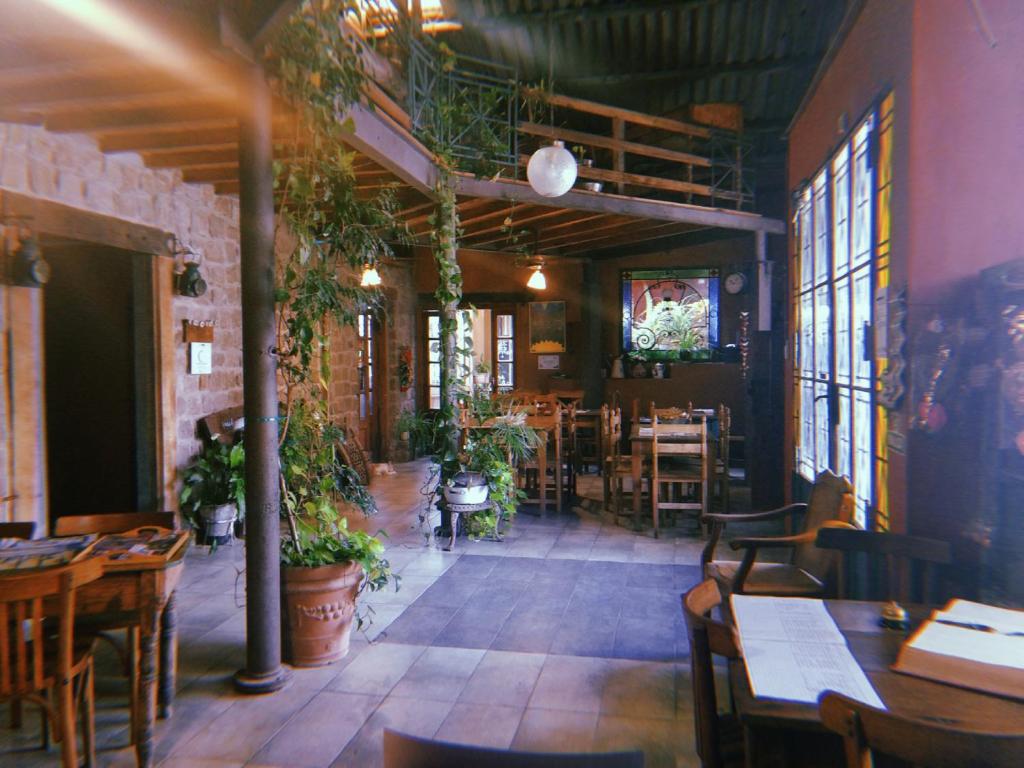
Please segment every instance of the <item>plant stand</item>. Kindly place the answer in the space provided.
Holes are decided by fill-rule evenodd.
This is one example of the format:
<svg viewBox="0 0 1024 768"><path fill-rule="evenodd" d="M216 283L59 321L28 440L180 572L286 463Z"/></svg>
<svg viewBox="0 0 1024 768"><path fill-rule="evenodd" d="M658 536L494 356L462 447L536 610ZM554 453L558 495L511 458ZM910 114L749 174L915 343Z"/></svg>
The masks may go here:
<svg viewBox="0 0 1024 768"><path fill-rule="evenodd" d="M449 535L449 540L443 550L451 551L454 546L460 521L460 514L472 513L486 510L492 507L492 502L488 501L477 504L463 504L451 503L442 499L436 502L441 513L441 524L435 534L440 536Z"/></svg>

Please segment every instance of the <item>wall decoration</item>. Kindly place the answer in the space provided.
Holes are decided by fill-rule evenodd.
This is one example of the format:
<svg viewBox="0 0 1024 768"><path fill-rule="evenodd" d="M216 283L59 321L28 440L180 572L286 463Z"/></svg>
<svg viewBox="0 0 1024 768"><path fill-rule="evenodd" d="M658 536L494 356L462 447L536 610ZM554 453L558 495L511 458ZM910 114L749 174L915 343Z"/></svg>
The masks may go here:
<svg viewBox="0 0 1024 768"><path fill-rule="evenodd" d="M553 301L551 302L529 302L529 323L530 327L529 342L529 351L532 353L549 354L566 352L565 309L565 301Z"/></svg>
<svg viewBox="0 0 1024 768"><path fill-rule="evenodd" d="M888 410L894 410L899 407L905 392L904 376L906 365L904 350L906 340L905 331L907 310L906 303L906 288L904 287L895 292L895 296L890 300L887 312L888 320L887 348L885 354L887 361L886 367L880 376L881 388L878 395L878 402Z"/></svg>
<svg viewBox="0 0 1024 768"><path fill-rule="evenodd" d="M538 370L558 370L560 366L560 355L546 355L538 355Z"/></svg>
<svg viewBox="0 0 1024 768"><path fill-rule="evenodd" d="M409 390L412 384L412 351L410 347L402 345L399 351L399 355L398 376L400 391L404 393Z"/></svg>
<svg viewBox="0 0 1024 768"><path fill-rule="evenodd" d="M741 377L744 381L748 378L750 370L750 311L743 311L739 313L739 337L738 342L740 358L740 367Z"/></svg>
<svg viewBox="0 0 1024 768"><path fill-rule="evenodd" d="M718 346L719 273L717 269L698 268L694 269L668 269L626 270L621 273L622 303L623 352L640 351L675 357L681 352L702 353Z"/></svg>

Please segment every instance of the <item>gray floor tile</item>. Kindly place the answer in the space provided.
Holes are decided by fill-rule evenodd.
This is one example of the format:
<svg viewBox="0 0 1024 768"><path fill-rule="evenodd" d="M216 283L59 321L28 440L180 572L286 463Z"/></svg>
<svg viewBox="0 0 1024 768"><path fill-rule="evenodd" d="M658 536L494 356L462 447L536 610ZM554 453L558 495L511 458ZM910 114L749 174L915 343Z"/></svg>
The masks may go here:
<svg viewBox="0 0 1024 768"><path fill-rule="evenodd" d="M319 694L297 713L253 758L255 763L295 766L299 768L317 768L330 764L351 740L382 701L382 697L326 691Z"/></svg>
<svg viewBox="0 0 1024 768"><path fill-rule="evenodd" d="M362 768L382 765L383 732L385 728L417 736L432 738L451 710L453 703L440 701L395 697L387 698L371 716L337 759L331 764L333 768Z"/></svg>
<svg viewBox="0 0 1024 768"><path fill-rule="evenodd" d="M525 707L529 700L546 658L543 654L522 653L490 650L486 652L459 696L459 702L478 704L498 704L519 707Z"/></svg>
<svg viewBox="0 0 1024 768"><path fill-rule="evenodd" d="M413 698L455 702L478 665L484 654L484 650L460 648L430 647L421 655L392 690L392 697Z"/></svg>
<svg viewBox="0 0 1024 768"><path fill-rule="evenodd" d="M467 703L456 703L434 736L438 740L461 744L501 749L509 748L519 727L523 712L523 707L489 704Z"/></svg>
<svg viewBox="0 0 1024 768"><path fill-rule="evenodd" d="M512 743L512 749L524 751L563 752L587 752L592 750L598 716L597 712L559 711L528 708L524 712L518 729Z"/></svg>
<svg viewBox="0 0 1024 768"><path fill-rule="evenodd" d="M489 610L477 608L470 608L468 605L456 612L448 624L434 637L433 645L463 648L486 649L490 646L508 618L511 612L506 610Z"/></svg>
<svg viewBox="0 0 1024 768"><path fill-rule="evenodd" d="M512 613L490 646L492 649L543 654L547 653L557 632L562 615L562 611L546 611L542 609L524 609L520 608Z"/></svg>
<svg viewBox="0 0 1024 768"><path fill-rule="evenodd" d="M386 696L425 650L423 646L392 643L379 643L372 646L362 653L327 686L327 690Z"/></svg>
<svg viewBox="0 0 1024 768"><path fill-rule="evenodd" d="M613 663L606 659L548 655L529 701L530 709L552 709L582 712L599 712L605 680L613 668Z"/></svg>
<svg viewBox="0 0 1024 768"><path fill-rule="evenodd" d="M456 608L417 604L406 609L396 620L391 623L385 632L382 641L429 646L456 613Z"/></svg>

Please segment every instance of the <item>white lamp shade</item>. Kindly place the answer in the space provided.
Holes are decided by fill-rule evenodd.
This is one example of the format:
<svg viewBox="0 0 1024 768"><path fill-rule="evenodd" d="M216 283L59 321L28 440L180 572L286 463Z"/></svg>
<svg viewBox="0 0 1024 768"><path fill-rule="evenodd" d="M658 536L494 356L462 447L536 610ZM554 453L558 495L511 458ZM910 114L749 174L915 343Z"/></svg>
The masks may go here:
<svg viewBox="0 0 1024 768"><path fill-rule="evenodd" d="M556 141L553 145L540 148L530 158L527 168L527 175L530 186L539 194L545 197L559 197L571 189L577 178L577 165L574 157L564 146L562 142Z"/></svg>
<svg viewBox="0 0 1024 768"><path fill-rule="evenodd" d="M376 287L381 285L382 281L378 272L374 266L370 265L366 265L362 274L361 283L361 287Z"/></svg>
<svg viewBox="0 0 1024 768"><path fill-rule="evenodd" d="M546 290L546 279L540 267L537 267L530 277L527 283L527 287L534 290Z"/></svg>

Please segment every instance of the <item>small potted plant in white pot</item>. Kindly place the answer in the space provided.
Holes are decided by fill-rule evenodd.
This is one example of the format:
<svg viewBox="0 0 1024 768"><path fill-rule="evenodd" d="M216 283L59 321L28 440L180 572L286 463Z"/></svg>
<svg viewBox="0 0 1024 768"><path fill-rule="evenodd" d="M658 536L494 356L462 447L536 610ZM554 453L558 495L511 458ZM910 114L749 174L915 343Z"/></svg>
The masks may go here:
<svg viewBox="0 0 1024 768"><path fill-rule="evenodd" d="M232 444L221 443L215 436L205 440L201 451L195 455L184 471L183 486L179 496L180 509L184 517L196 531L199 542L214 546L225 543L231 539L233 523L244 520L245 501L244 448L240 440Z"/></svg>

